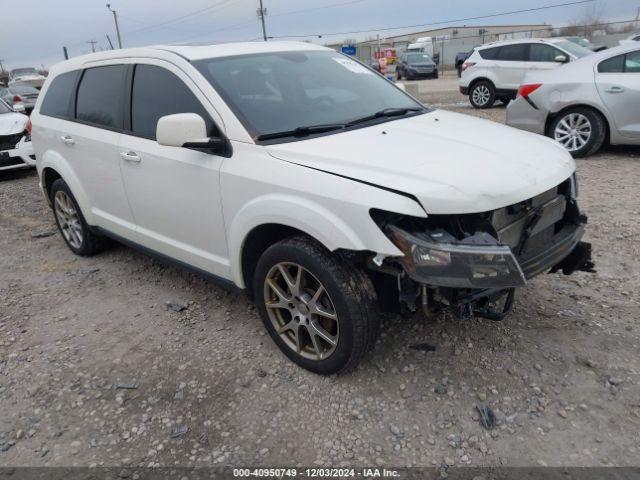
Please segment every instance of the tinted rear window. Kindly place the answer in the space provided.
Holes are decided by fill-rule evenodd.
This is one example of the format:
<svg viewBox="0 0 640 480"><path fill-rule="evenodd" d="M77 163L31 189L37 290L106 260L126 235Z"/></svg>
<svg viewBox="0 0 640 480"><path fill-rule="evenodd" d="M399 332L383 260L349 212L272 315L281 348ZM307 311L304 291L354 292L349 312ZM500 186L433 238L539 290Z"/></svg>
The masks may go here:
<svg viewBox="0 0 640 480"><path fill-rule="evenodd" d="M12 86L10 90L14 93L27 95L32 94L38 95L40 91L33 87L27 86Z"/></svg>
<svg viewBox="0 0 640 480"><path fill-rule="evenodd" d="M87 69L84 73L78 89L76 108L76 119L97 125L118 129L123 128L123 102L125 78L125 67L121 65L112 65Z"/></svg>
<svg viewBox="0 0 640 480"><path fill-rule="evenodd" d="M500 49L500 47L492 47L494 48L483 49L478 51L479 53L483 59L492 60L496 59Z"/></svg>
<svg viewBox="0 0 640 480"><path fill-rule="evenodd" d="M156 139L156 128L158 119L163 116L180 113L195 113L203 117L207 126L207 131L210 136L216 135L217 131L209 115L200 102L182 80L171 72L161 67L149 65L136 65L132 93L131 118L132 131L136 134L151 139Z"/></svg>
<svg viewBox="0 0 640 480"><path fill-rule="evenodd" d="M77 71L73 71L62 74L54 78L46 93L39 112L44 115L66 118L72 117L71 110L73 90L78 73Z"/></svg>

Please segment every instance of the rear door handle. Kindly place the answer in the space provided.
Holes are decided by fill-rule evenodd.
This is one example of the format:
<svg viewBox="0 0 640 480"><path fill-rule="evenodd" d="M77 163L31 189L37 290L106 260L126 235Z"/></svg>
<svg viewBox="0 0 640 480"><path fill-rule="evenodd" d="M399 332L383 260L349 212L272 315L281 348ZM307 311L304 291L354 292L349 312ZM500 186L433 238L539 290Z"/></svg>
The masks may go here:
<svg viewBox="0 0 640 480"><path fill-rule="evenodd" d="M120 155L123 160L130 162L137 163L141 162L141 158L137 153L132 151L127 151L129 152L121 152Z"/></svg>
<svg viewBox="0 0 640 480"><path fill-rule="evenodd" d="M612 86L612 87L606 90L604 90L608 93L616 94L618 93L622 93L625 91L624 88L617 86Z"/></svg>
<svg viewBox="0 0 640 480"><path fill-rule="evenodd" d="M75 140L70 136L68 135L64 135L60 137L61 141L68 145L72 145L75 144Z"/></svg>

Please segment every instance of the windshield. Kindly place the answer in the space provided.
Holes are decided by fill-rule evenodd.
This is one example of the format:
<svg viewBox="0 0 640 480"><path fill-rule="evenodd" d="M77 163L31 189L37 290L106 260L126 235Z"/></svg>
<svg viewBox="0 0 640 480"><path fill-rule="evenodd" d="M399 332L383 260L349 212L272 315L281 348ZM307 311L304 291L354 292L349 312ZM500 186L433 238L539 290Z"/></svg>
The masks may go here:
<svg viewBox="0 0 640 480"><path fill-rule="evenodd" d="M209 59L193 62L222 97L254 138L274 133L294 130L301 127L334 124L345 124L387 109L424 109L421 105L377 73L355 61L335 52L323 51L267 53Z"/></svg>
<svg viewBox="0 0 640 480"><path fill-rule="evenodd" d="M555 43L555 45L563 49L578 58L584 57L593 53L592 51L581 46L577 44L567 40L563 40Z"/></svg>
<svg viewBox="0 0 640 480"><path fill-rule="evenodd" d="M568 37L567 40L568 40L579 45L583 47L588 48L592 45L590 41L588 39L581 37Z"/></svg>
<svg viewBox="0 0 640 480"><path fill-rule="evenodd" d="M431 63L432 61L431 57L427 54L416 53L412 53L407 55L407 63L412 64L427 63Z"/></svg>
<svg viewBox="0 0 640 480"><path fill-rule="evenodd" d="M0 114L9 113L14 111L4 102L4 101L0 99Z"/></svg>
<svg viewBox="0 0 640 480"><path fill-rule="evenodd" d="M22 68L20 69L16 69L11 72L12 76L25 75L35 74L37 73L35 69L33 68Z"/></svg>

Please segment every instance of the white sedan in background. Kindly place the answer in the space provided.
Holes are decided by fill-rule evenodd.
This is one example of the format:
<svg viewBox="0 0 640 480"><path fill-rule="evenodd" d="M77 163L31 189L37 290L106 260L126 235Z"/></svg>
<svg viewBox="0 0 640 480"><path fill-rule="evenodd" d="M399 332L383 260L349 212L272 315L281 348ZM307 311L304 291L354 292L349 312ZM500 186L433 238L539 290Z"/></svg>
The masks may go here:
<svg viewBox="0 0 640 480"><path fill-rule="evenodd" d="M16 112L7 104L0 99L0 171L26 167L35 166L35 158L31 141L31 123L28 116Z"/></svg>
<svg viewBox="0 0 640 480"><path fill-rule="evenodd" d="M640 44L634 42L593 54L566 65L556 70L532 72L527 75L516 100L510 103L507 110L507 124L514 127L549 136L561 144L575 157L589 156L599 150L607 139L614 145L640 145Z"/></svg>

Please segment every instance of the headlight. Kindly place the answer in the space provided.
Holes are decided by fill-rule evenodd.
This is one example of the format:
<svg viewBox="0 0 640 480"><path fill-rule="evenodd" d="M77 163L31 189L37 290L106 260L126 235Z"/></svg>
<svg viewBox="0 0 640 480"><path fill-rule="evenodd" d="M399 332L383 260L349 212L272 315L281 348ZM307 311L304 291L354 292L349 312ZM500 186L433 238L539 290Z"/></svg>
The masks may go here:
<svg viewBox="0 0 640 480"><path fill-rule="evenodd" d="M399 260L409 276L418 282L430 285L457 288L504 288L517 287L526 284L526 279L510 247L501 245L489 233L478 233L460 241L441 229L423 233L413 234L393 225L388 225L388 236L404 254Z"/></svg>

